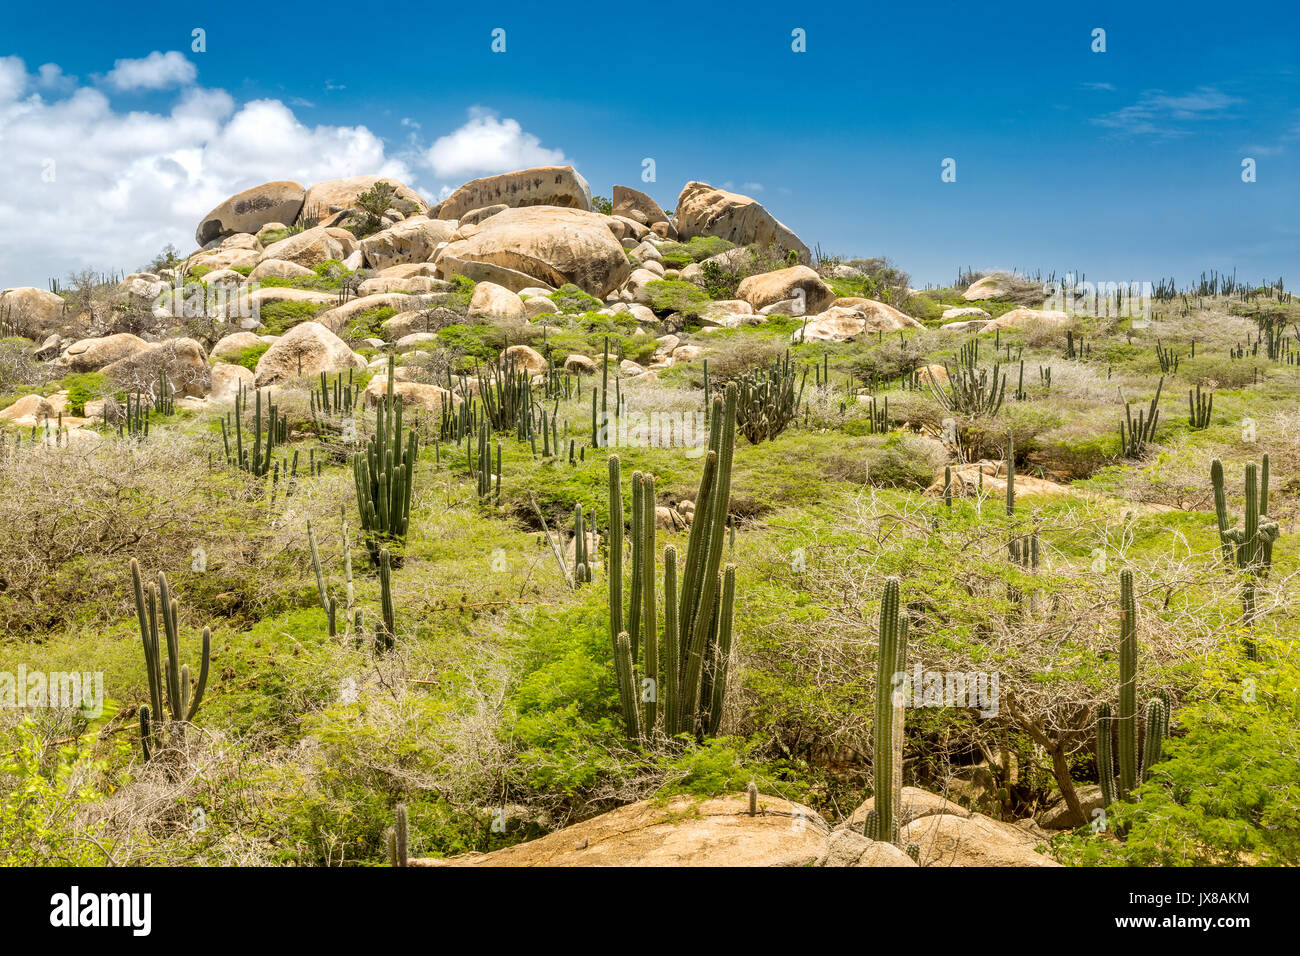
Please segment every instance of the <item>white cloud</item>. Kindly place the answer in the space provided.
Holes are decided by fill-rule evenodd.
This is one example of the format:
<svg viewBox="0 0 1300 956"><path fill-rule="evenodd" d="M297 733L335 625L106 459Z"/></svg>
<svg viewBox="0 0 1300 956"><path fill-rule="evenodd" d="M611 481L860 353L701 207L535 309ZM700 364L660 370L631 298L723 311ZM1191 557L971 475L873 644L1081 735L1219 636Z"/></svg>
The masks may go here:
<svg viewBox="0 0 1300 956"><path fill-rule="evenodd" d="M1177 136L1189 133L1188 124L1230 117L1229 108L1244 101L1209 87L1199 87L1194 91L1180 95L1170 95L1158 90L1146 91L1135 104L1095 118L1093 123L1131 135Z"/></svg>
<svg viewBox="0 0 1300 956"><path fill-rule="evenodd" d="M197 76L196 67L182 54L176 51L163 52L153 51L146 57L138 59L118 59L106 79L110 85L121 91L138 90L157 90L192 84Z"/></svg>
<svg viewBox="0 0 1300 956"><path fill-rule="evenodd" d="M537 136L523 131L519 121L510 118L500 119L495 112L476 106L469 111L469 120L457 130L436 140L424 156L428 165L438 177L458 177L493 174L546 165L563 165L568 163L562 150L543 148Z"/></svg>
<svg viewBox="0 0 1300 956"><path fill-rule="evenodd" d="M379 174L410 182L410 169L386 153L384 142L364 126L306 126L279 100L257 100L240 105L225 91L192 87L182 92L169 112L116 112L104 92L84 85L62 99L47 99L37 92L22 98L32 84L22 60L0 57L0 232L0 288L18 285L45 286L47 278L83 268L134 270L170 241L184 252L194 248L194 231L202 215L234 193L269 180L292 179L307 185L344 176Z"/></svg>

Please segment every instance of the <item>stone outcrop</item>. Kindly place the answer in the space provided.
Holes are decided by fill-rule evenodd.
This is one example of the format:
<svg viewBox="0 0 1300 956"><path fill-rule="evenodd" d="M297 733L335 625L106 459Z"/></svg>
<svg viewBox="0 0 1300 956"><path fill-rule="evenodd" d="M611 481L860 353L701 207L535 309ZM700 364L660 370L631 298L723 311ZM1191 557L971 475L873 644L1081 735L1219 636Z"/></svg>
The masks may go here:
<svg viewBox="0 0 1300 956"><path fill-rule="evenodd" d="M476 179L460 187L438 206L437 217L444 219L459 219L462 214L485 207L504 204L509 207L544 206L562 207L588 211L592 210L590 187L586 180L570 165L532 168Z"/></svg>
<svg viewBox="0 0 1300 956"><path fill-rule="evenodd" d="M302 209L306 192L300 183L289 181L275 181L253 187L228 198L204 216L196 230L195 239L200 246L232 234L256 233L269 223L294 223Z"/></svg>
<svg viewBox="0 0 1300 956"><path fill-rule="evenodd" d="M676 230L683 241L696 236L716 236L740 245L756 244L763 247L774 244L782 253L795 252L799 263L807 265L811 259L810 250L791 230L773 216L759 203L750 197L725 191L700 182L689 182L678 198L675 222Z"/></svg>

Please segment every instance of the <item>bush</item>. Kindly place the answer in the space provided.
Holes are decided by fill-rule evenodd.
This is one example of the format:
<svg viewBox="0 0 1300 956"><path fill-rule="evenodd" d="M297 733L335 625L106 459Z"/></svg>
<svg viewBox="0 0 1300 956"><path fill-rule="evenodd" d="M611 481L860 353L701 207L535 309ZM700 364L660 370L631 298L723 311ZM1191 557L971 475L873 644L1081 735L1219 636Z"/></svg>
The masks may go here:
<svg viewBox="0 0 1300 956"><path fill-rule="evenodd" d="M572 283L567 283L549 296L562 313L568 314L595 311L603 307L603 303Z"/></svg>
<svg viewBox="0 0 1300 956"><path fill-rule="evenodd" d="M311 320L322 311L327 310L329 306L309 302L291 301L268 302L260 307L259 317L266 330L267 334L280 335L302 322Z"/></svg>
<svg viewBox="0 0 1300 956"><path fill-rule="evenodd" d="M692 283L675 279L649 281L646 286L650 299L650 307L657 312L678 312L688 315L698 315L704 305L709 302L708 296Z"/></svg>
<svg viewBox="0 0 1300 956"><path fill-rule="evenodd" d="M680 269L693 262L699 262L710 257L735 248L735 244L718 237L695 237L685 242L665 242L659 247L664 267Z"/></svg>
<svg viewBox="0 0 1300 956"><path fill-rule="evenodd" d="M101 373L92 372L88 373L79 373L67 376L61 381L61 387L69 391L67 410L70 415L79 417L85 415L85 402L105 397L111 390L106 377Z"/></svg>

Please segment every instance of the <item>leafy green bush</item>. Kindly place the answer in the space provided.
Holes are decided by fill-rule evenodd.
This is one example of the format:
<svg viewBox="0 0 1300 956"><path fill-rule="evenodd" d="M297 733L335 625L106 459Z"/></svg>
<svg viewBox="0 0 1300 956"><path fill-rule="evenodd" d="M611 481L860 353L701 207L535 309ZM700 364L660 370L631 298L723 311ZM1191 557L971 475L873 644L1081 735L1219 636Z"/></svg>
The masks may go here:
<svg viewBox="0 0 1300 956"><path fill-rule="evenodd" d="M603 303L572 283L567 283L549 296L559 309L561 313L571 314L598 310L603 307Z"/></svg>
<svg viewBox="0 0 1300 956"><path fill-rule="evenodd" d="M709 302L709 298L700 288L689 282L675 279L665 279L648 282L646 286L650 299L650 307L657 312L678 312L688 315L698 315L704 306Z"/></svg>
<svg viewBox="0 0 1300 956"><path fill-rule="evenodd" d="M259 343L245 348L238 353L223 359L228 363L244 367L255 372L258 359L271 347L271 343Z"/></svg>
<svg viewBox="0 0 1300 956"><path fill-rule="evenodd" d="M299 323L310 320L321 312L331 307L327 305L308 302L283 300L266 303L260 307L260 320L265 327L267 334L278 335L282 334Z"/></svg>
<svg viewBox="0 0 1300 956"><path fill-rule="evenodd" d="M686 242L666 242L659 247L663 263L666 268L681 268L693 262L699 262L710 257L735 248L735 244L719 237L694 237Z"/></svg>
<svg viewBox="0 0 1300 956"><path fill-rule="evenodd" d="M109 393L111 389L105 375L96 372L70 374L62 380L61 387L69 391L67 412L72 416L84 416L86 402L100 398Z"/></svg>

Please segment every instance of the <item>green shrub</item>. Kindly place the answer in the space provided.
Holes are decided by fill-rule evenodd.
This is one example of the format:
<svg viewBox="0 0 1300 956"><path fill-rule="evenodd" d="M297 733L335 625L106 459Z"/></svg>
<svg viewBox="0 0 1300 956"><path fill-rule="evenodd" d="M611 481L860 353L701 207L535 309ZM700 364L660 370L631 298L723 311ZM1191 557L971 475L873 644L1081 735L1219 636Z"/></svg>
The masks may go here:
<svg viewBox="0 0 1300 956"><path fill-rule="evenodd" d="M603 303L572 283L567 283L550 295L551 300L555 303L561 312L566 314L581 313L598 310L603 307Z"/></svg>
<svg viewBox="0 0 1300 956"><path fill-rule="evenodd" d="M659 248L665 268L679 269L693 262L699 262L710 257L735 248L735 244L718 237L694 237L686 242L670 242L662 244Z"/></svg>
<svg viewBox="0 0 1300 956"><path fill-rule="evenodd" d="M259 343L245 348L238 353L223 359L228 363L244 367L255 372L258 360L270 347L272 343Z"/></svg>
<svg viewBox="0 0 1300 956"><path fill-rule="evenodd" d="M285 300L266 303L260 307L260 319L266 329L267 334L278 335L282 334L299 323L310 320L321 312L330 309L329 305L306 302Z"/></svg>
<svg viewBox="0 0 1300 956"><path fill-rule="evenodd" d="M95 372L70 374L62 380L61 387L69 391L67 411L71 416L82 416L85 412L85 405L87 401L98 399L109 393L111 389L105 375Z"/></svg>
<svg viewBox="0 0 1300 956"><path fill-rule="evenodd" d="M709 301L708 297L700 288L689 282L676 279L664 279L648 282L646 286L650 299L650 307L657 312L678 312L688 315L697 315Z"/></svg>

